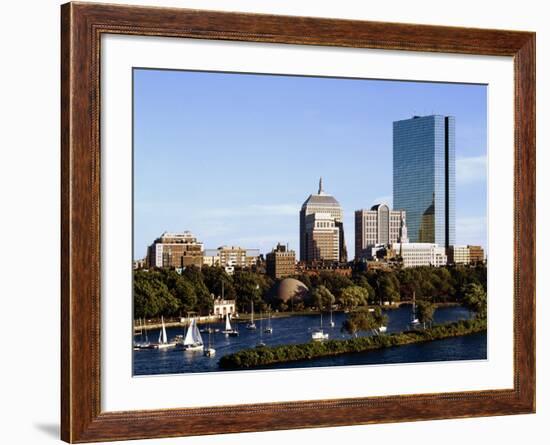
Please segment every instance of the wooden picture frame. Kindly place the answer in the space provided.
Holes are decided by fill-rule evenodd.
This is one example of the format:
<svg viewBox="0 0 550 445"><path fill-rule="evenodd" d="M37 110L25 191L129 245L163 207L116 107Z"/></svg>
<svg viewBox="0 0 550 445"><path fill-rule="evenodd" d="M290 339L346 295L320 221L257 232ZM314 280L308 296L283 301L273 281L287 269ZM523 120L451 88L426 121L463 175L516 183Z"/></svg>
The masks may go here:
<svg viewBox="0 0 550 445"><path fill-rule="evenodd" d="M61 149L61 222L61 290L61 353L61 436L67 443L318 427L434 419L531 413L535 412L535 33L313 18L81 3L69 3L61 6ZM100 71L101 37L104 33L257 42L505 56L513 56L515 69L514 312L514 389L291 402L125 412L102 412L100 401L100 230Z"/></svg>

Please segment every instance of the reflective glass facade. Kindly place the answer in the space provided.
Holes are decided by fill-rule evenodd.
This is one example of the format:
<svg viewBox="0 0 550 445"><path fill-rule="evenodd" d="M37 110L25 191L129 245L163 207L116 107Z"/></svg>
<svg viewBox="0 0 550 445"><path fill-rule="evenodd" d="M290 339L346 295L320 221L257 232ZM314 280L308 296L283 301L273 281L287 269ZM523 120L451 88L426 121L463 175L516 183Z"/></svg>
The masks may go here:
<svg viewBox="0 0 550 445"><path fill-rule="evenodd" d="M395 210L405 210L407 215L408 234L410 242L436 243L442 246L455 245L455 118L450 116L431 115L393 122L393 206Z"/></svg>

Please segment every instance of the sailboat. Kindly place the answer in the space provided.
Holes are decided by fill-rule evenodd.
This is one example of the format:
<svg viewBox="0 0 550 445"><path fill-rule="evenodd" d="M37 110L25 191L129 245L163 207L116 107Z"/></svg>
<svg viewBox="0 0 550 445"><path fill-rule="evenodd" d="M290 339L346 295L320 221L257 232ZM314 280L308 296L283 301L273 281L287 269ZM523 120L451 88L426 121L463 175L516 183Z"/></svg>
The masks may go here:
<svg viewBox="0 0 550 445"><path fill-rule="evenodd" d="M264 331L266 333L271 334L273 333L273 329L271 325L271 317L270 313L268 313L268 317L267 326Z"/></svg>
<svg viewBox="0 0 550 445"><path fill-rule="evenodd" d="M196 323L196 319L192 318L185 337L183 341L183 346L184 350L189 351L202 351L204 348L202 338Z"/></svg>
<svg viewBox="0 0 550 445"><path fill-rule="evenodd" d="M224 330L221 332L229 336L238 336L239 334L237 330L232 328L230 321L230 317L228 312L226 315L225 326Z"/></svg>
<svg viewBox="0 0 550 445"><path fill-rule="evenodd" d="M415 292L413 290L413 298L412 309L410 326L414 329L420 326L420 322L417 316L416 309L416 304L415 300L416 300L415 296Z"/></svg>
<svg viewBox="0 0 550 445"><path fill-rule="evenodd" d="M161 318L161 328L159 332L159 334L158 343L153 346L156 349L163 349L173 347L177 344L175 342L169 343L168 341L164 320L162 316Z"/></svg>
<svg viewBox="0 0 550 445"><path fill-rule="evenodd" d="M204 349L204 353L203 351L204 356L209 357L214 357L216 352L216 350L212 347L211 340L212 330L210 329L208 329L208 347Z"/></svg>
<svg viewBox="0 0 550 445"><path fill-rule="evenodd" d="M143 324L140 317L139 322L139 332L135 335L140 335L140 342L134 341L134 350L144 349L148 349L150 346L150 344L148 340L147 332L145 324L145 320L143 320Z"/></svg>
<svg viewBox="0 0 550 445"><path fill-rule="evenodd" d="M267 345L265 344L267 343L263 342L263 322L262 315L260 312L260 340L258 344L257 343L257 347L263 347Z"/></svg>
<svg viewBox="0 0 550 445"><path fill-rule="evenodd" d="M329 338L329 334L324 332L323 327L322 317L322 313L321 311L320 318L320 328L314 329L312 333L312 340L317 341L321 341L326 340Z"/></svg>
<svg viewBox="0 0 550 445"><path fill-rule="evenodd" d="M332 306L330 309L330 322L329 324L331 328L334 328L335 326L335 322L333 321L332 310Z"/></svg>
<svg viewBox="0 0 550 445"><path fill-rule="evenodd" d="M247 323L246 328L250 330L254 330L257 328L255 323L254 320L254 306L252 301L251 303L251 319L249 323Z"/></svg>

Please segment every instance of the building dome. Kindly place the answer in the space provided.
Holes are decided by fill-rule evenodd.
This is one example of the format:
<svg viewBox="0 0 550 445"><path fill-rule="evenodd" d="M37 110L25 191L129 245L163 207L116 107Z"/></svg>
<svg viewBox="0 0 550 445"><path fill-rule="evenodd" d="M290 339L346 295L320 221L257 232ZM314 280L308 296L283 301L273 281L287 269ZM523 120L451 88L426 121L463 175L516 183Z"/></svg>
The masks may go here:
<svg viewBox="0 0 550 445"><path fill-rule="evenodd" d="M305 284L300 281L296 279L290 278L284 278L278 285L276 291L276 298L280 301L286 302L292 299L299 300L304 300L308 294L309 290Z"/></svg>

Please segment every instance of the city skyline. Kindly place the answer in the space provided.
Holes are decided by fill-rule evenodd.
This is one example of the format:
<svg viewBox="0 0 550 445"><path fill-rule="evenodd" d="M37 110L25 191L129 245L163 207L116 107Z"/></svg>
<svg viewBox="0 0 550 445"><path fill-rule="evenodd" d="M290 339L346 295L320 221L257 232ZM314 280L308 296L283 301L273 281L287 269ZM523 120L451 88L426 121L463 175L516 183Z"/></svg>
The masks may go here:
<svg viewBox="0 0 550 445"><path fill-rule="evenodd" d="M339 201L342 207L348 259L354 258L354 211L385 201L392 209L392 123L426 111L455 116L457 172L456 201L456 244L478 244L486 248L486 86L472 85L260 75L225 74L176 71L134 70L134 259L142 258L148 245L163 232L190 230L208 249L228 245L257 248L265 255L280 241L299 253L299 211L304 200L315 191L318 179L322 175L325 190Z"/></svg>

